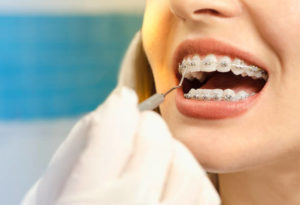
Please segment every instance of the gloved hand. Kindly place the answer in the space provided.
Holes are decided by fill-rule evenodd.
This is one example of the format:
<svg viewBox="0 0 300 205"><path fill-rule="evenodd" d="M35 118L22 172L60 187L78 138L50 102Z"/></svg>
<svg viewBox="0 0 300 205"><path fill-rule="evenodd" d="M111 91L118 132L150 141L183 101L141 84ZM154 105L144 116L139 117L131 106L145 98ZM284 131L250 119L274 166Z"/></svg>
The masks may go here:
<svg viewBox="0 0 300 205"><path fill-rule="evenodd" d="M205 205L214 205L221 204L218 195L205 173L189 151L179 142L173 139L166 125L159 115L153 112L146 112L140 113L137 108L137 98L134 92L123 87L113 92L106 102L95 111L82 119L73 129L68 137L54 155L45 174L29 192L23 201L23 205L95 205Z"/></svg>

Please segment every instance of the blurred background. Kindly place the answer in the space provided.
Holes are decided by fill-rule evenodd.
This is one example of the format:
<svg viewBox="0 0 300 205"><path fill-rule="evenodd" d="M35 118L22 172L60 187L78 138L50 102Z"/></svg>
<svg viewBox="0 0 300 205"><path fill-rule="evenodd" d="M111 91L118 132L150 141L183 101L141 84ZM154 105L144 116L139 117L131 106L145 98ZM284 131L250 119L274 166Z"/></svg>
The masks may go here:
<svg viewBox="0 0 300 205"><path fill-rule="evenodd" d="M96 108L107 96L116 85L118 69L125 51L131 39L141 26L144 6L144 0L53 0L49 1L41 0L0 0L0 167L0 204L6 205L19 204L22 198L27 191L45 170L52 154L67 135L74 123L84 114Z"/></svg>

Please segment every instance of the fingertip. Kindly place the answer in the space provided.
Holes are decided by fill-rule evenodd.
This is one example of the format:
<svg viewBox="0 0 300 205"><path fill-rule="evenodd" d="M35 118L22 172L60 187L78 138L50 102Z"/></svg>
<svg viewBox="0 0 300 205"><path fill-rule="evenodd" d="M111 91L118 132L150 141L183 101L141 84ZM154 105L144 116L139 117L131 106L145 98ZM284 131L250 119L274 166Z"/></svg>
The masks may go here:
<svg viewBox="0 0 300 205"><path fill-rule="evenodd" d="M104 103L97 108L96 111L97 112L103 109L104 108L112 108L120 110L122 109L131 108L137 110L138 100L137 93L136 95L135 91L129 88L125 87L117 87L116 89L112 91L112 92L104 102Z"/></svg>
<svg viewBox="0 0 300 205"><path fill-rule="evenodd" d="M127 87L121 86L123 87L120 87L116 88L116 89L112 94L116 96L121 100L129 103L137 105L138 101L138 99L137 95L135 91Z"/></svg>

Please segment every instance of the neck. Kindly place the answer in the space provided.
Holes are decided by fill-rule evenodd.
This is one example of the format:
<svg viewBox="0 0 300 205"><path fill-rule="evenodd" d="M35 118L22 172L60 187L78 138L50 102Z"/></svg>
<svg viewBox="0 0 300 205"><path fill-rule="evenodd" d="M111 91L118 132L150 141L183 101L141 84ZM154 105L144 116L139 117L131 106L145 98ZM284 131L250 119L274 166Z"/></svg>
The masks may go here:
<svg viewBox="0 0 300 205"><path fill-rule="evenodd" d="M219 187L222 200L222 205L280 205L284 204L293 205L300 205L300 159L296 161L270 165L241 172L236 173L224 174L219 174Z"/></svg>

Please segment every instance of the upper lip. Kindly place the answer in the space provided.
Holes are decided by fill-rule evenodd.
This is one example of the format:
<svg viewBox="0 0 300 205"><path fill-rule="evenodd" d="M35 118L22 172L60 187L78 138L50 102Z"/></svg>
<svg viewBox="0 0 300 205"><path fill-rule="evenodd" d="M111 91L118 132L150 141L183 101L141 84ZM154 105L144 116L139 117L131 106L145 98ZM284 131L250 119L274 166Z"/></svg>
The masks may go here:
<svg viewBox="0 0 300 205"><path fill-rule="evenodd" d="M183 41L177 48L175 51L173 61L173 67L178 73L178 66L186 56L198 54L201 55L213 54L218 55L228 56L234 58L238 58L245 61L245 63L249 64L250 65L254 65L264 70L268 73L267 67L264 64L261 60L252 54L246 51L244 51L226 43L210 38L202 38L198 39L192 39Z"/></svg>

